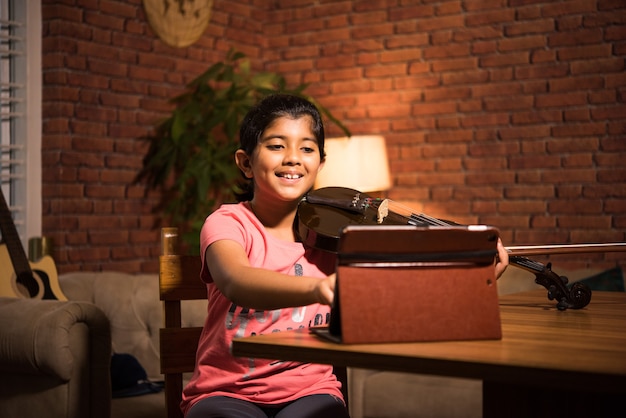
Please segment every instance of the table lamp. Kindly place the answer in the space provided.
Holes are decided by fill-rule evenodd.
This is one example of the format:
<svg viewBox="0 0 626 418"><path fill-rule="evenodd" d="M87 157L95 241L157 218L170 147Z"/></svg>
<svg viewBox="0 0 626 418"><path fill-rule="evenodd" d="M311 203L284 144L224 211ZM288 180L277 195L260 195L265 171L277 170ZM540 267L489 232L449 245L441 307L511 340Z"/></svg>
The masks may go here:
<svg viewBox="0 0 626 418"><path fill-rule="evenodd" d="M325 143L326 161L325 165L318 175L314 188L331 187L329 186L350 188L363 192L380 192L391 188L391 182L385 141L384 137L376 135L358 136L332 138L326 138Z"/></svg>

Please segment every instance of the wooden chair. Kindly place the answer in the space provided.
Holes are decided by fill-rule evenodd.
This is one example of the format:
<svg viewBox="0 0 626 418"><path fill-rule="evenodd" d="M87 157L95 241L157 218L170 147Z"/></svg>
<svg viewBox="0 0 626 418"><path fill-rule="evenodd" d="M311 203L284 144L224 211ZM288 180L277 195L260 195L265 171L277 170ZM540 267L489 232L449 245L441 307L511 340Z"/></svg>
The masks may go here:
<svg viewBox="0 0 626 418"><path fill-rule="evenodd" d="M188 300L207 300L206 285L200 280L201 260L200 256L179 255L178 246L178 230L175 226L161 229L161 253L159 265L159 284L160 298L164 303L164 328L160 328L160 361L161 371L164 375L165 387L165 399L168 418L183 418L180 408L183 385L183 373L194 371L196 351L202 327L182 327L181 301ZM347 383L347 371L345 367L335 367L334 372L342 383L342 391L347 402L348 398Z"/></svg>
<svg viewBox="0 0 626 418"><path fill-rule="evenodd" d="M168 418L182 418L183 416L179 406L182 398L183 380L183 373L194 371L196 351L202 327L182 327L181 301L188 300L207 300L206 285L200 280L201 260L200 256L180 255L178 249L178 228L161 228L161 253L159 265L159 284L160 298L164 303L164 328L160 328L160 361L161 371L164 375L165 387L165 399Z"/></svg>

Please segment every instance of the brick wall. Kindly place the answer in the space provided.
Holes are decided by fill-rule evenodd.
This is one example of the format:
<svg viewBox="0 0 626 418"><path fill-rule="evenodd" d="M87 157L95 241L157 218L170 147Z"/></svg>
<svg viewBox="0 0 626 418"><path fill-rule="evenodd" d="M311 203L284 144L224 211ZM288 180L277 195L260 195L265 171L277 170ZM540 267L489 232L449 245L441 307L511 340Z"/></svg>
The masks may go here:
<svg viewBox="0 0 626 418"><path fill-rule="evenodd" d="M626 71L626 3L617 0L541 1L537 0L399 1L216 0L209 28L199 41L188 48L171 48L161 42L148 25L140 1L43 0L43 82L44 234L54 237L59 271L90 270L155 271L159 231L153 227L160 217L152 211L158 197L133 182L146 148L140 139L170 108L167 100L179 92L184 84L234 47L252 57L254 67L280 72L292 83L311 82L308 91L344 121L354 134L381 133L387 138L394 185L388 196L430 215L465 223L486 223L500 227L505 245L626 241ZM570 267L626 265L626 253L550 256L554 262ZM340 134L332 126L328 135Z"/></svg>

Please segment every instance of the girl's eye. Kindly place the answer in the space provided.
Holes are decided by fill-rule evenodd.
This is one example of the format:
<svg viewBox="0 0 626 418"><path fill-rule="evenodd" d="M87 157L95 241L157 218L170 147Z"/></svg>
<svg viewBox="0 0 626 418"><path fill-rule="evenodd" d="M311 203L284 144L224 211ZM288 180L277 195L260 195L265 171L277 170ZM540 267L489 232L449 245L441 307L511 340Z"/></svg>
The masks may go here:
<svg viewBox="0 0 626 418"><path fill-rule="evenodd" d="M303 146L302 151L306 153L311 153L315 152L315 149L314 149L310 147L304 147Z"/></svg>
<svg viewBox="0 0 626 418"><path fill-rule="evenodd" d="M283 148L283 146L279 144L268 144L266 147L270 150L278 150Z"/></svg>

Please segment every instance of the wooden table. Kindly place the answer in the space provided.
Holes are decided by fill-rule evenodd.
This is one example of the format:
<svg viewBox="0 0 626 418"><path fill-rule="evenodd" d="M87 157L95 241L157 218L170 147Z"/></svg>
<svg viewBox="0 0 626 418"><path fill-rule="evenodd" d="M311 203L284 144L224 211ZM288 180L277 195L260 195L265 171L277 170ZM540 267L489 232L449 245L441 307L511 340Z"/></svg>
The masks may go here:
<svg viewBox="0 0 626 418"><path fill-rule="evenodd" d="M483 380L483 413L485 417L508 417L609 416L610 409L624 411L626 407L626 292L594 292L590 304L582 310L557 311L554 302L547 299L544 289L500 297L501 320L503 336L502 340L348 345L328 342L304 330L299 330L235 339L232 346L233 355L241 356L323 363L343 366L471 378Z"/></svg>

